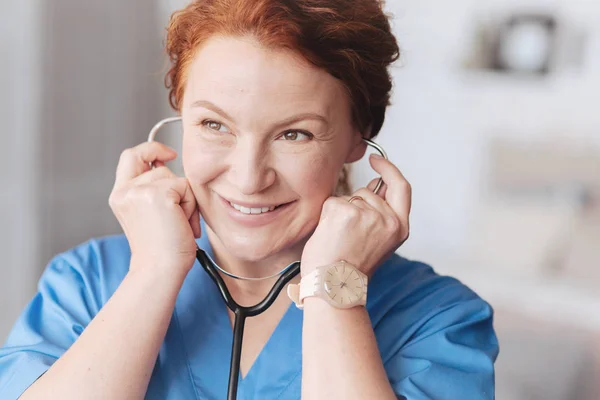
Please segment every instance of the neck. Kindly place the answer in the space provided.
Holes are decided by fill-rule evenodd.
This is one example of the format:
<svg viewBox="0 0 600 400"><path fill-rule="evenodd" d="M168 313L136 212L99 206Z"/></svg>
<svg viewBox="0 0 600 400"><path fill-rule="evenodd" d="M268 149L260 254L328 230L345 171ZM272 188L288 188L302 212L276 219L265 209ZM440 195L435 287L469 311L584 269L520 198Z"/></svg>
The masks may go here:
<svg viewBox="0 0 600 400"><path fill-rule="evenodd" d="M253 278L259 278L279 273L281 271L293 262L300 260L305 243L305 241L300 242L294 246L260 260L247 260L238 258L229 254L211 229L206 229L206 233L213 250L214 256L214 260L219 267L232 274L237 276ZM219 272L233 298L242 306L251 306L263 300L281 275L277 275L271 278L258 281L235 279ZM295 283L300 279L300 274L291 281ZM285 288L281 291L286 292Z"/></svg>

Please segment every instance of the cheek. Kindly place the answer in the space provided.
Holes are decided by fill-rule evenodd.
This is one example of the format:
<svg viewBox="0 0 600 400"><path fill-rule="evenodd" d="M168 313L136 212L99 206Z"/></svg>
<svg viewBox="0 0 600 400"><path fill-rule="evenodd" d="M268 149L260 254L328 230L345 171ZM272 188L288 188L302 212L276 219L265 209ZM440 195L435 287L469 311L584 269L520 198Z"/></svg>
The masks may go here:
<svg viewBox="0 0 600 400"><path fill-rule="evenodd" d="M323 201L333 194L341 165L337 165L336 161L330 157L324 156L311 157L292 163L288 163L285 169L280 169L281 173L285 170L283 178L290 187L298 194L305 199L310 200L316 204L321 205Z"/></svg>
<svg viewBox="0 0 600 400"><path fill-rule="evenodd" d="M224 167L223 162L224 157L222 148L218 148L209 144L203 143L184 134L182 149L182 163L185 175L188 179L196 185L201 185L213 179L221 173Z"/></svg>

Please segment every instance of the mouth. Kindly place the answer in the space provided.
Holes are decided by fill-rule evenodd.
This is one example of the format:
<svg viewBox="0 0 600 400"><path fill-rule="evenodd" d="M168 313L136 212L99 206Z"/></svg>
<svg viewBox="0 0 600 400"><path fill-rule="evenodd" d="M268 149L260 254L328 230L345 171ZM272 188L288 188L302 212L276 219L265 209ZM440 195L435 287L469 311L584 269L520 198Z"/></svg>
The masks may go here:
<svg viewBox="0 0 600 400"><path fill-rule="evenodd" d="M277 208L281 206L282 205L276 206L253 207L245 207L231 202L228 203L235 209L240 212L244 214L263 214L274 211Z"/></svg>
<svg viewBox="0 0 600 400"><path fill-rule="evenodd" d="M271 214L280 210L287 207L295 201L293 201L279 204L275 205L271 204L247 204L249 203L241 204L229 200L221 196L219 196L227 205L241 214L248 215L260 215Z"/></svg>

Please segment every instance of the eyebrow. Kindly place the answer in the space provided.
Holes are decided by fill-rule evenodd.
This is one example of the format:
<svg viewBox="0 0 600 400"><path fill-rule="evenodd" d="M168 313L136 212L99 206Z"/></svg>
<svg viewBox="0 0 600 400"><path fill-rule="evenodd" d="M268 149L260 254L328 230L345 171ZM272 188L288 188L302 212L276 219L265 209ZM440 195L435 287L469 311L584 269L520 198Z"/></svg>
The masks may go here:
<svg viewBox="0 0 600 400"><path fill-rule="evenodd" d="M305 120L314 120L319 121L327 125L329 125L328 119L320 114L307 112L309 113L302 113L285 119L275 124L275 128L279 128L290 125L297 122ZM206 100L199 100L192 103L191 108L202 107L211 110L225 118L235 123L235 120L226 112L223 109L211 102Z"/></svg>
<svg viewBox="0 0 600 400"><path fill-rule="evenodd" d="M225 118L231 121L235 120L227 113L224 110L213 103L209 101L203 100L199 100L192 103L191 107L194 108L200 107L205 108L211 110Z"/></svg>

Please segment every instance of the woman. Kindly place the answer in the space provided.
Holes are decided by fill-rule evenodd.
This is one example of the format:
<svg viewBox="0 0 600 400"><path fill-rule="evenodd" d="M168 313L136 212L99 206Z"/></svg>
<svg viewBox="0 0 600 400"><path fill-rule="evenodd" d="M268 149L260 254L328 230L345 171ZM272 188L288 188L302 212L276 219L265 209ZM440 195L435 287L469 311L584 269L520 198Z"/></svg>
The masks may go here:
<svg viewBox="0 0 600 400"><path fill-rule="evenodd" d="M382 126L392 84L386 68L399 57L397 45L379 0L198 0L173 15L169 28L167 49L173 64L167 78L173 107L182 115L184 131L182 158L186 178L177 178L163 165L177 154L160 143L145 143L122 153L109 202L126 235L93 240L53 259L41 279L38 292L17 323L0 355L0 398L121 399L224 399L226 394L233 320L209 276L194 262L197 244L228 272L249 278L272 275L293 261L300 260L302 278L342 261L368 278L368 304L339 309L315 295L303 298L301 311L283 291L267 312L246 321L238 395L239 399L393 399L402 395L409 399L492 399L494 390L493 363L499 350L492 326L492 309L458 281L436 275L429 267L392 254L408 236L411 188L394 164L373 155L369 161L386 183L378 196L372 192L374 182L356 192L353 201L332 195L345 185L344 164L357 161L366 153L362 138L374 138ZM276 278L259 282L224 278L235 300L242 305L255 304L265 296Z"/></svg>

